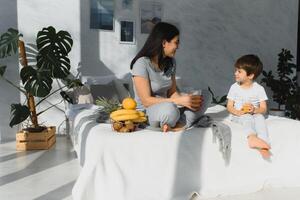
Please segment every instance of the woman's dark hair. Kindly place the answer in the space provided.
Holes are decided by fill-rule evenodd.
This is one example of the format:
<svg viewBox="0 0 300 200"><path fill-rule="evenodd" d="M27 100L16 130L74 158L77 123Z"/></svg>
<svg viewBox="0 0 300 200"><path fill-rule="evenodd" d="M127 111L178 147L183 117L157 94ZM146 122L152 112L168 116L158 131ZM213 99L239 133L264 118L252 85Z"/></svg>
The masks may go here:
<svg viewBox="0 0 300 200"><path fill-rule="evenodd" d="M151 59L155 57L156 56L158 56L158 65L160 69L164 68L166 64L164 63L170 63L170 60L172 63L173 58L164 58L163 55L163 49L162 44L164 40L170 42L175 36L179 35L179 31L177 27L171 24L163 22L158 22L153 28L150 34L143 47L138 53L132 61L130 65L131 70L134 64L139 58L143 57L147 57Z"/></svg>

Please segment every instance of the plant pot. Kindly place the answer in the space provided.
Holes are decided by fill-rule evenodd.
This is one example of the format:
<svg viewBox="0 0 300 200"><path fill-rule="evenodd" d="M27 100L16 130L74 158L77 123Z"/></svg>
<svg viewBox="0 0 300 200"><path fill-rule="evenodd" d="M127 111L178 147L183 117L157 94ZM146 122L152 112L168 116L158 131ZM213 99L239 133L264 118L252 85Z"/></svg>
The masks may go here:
<svg viewBox="0 0 300 200"><path fill-rule="evenodd" d="M283 110L274 109L270 109L269 111L269 115L271 115L281 117L285 117L285 111Z"/></svg>
<svg viewBox="0 0 300 200"><path fill-rule="evenodd" d="M16 148L18 151L35 150L43 150L51 148L55 143L56 141L56 135L55 137L56 128L55 126L51 126L46 128L42 131L40 132L31 132L27 130L23 130L19 131L16 135Z"/></svg>

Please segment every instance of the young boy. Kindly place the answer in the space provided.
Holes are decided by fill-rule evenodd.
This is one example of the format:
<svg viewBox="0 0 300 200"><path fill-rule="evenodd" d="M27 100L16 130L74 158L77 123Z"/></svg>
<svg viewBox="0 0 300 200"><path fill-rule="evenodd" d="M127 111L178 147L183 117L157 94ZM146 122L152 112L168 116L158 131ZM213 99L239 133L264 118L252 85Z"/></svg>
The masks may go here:
<svg viewBox="0 0 300 200"><path fill-rule="evenodd" d="M267 128L263 114L265 114L267 110L267 106L266 101L268 99L265 91L263 87L255 81L262 71L263 65L259 58L255 55L244 55L237 60L235 64L235 78L236 82L231 87L227 96L228 100L227 106L227 110L232 114L232 121L242 124L244 128L244 131L247 137L249 147L252 148L258 149L263 158L269 158L271 154L269 150L270 149L270 145Z"/></svg>

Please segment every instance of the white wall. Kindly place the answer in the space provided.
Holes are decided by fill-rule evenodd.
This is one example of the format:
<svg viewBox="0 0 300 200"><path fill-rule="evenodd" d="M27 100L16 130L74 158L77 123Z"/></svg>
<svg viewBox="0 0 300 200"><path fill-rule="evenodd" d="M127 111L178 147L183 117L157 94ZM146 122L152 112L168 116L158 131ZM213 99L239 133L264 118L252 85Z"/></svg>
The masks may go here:
<svg viewBox="0 0 300 200"><path fill-rule="evenodd" d="M177 71L182 78L182 84L205 88L209 85L219 96L226 93L233 80L233 64L238 57L244 54L254 53L261 57L266 69L275 69L277 62L277 55L282 48L289 48L295 56L296 54L297 24L297 0L257 0L247 1L229 0L225 1L219 0L162 0L164 7L163 21L178 22L181 31L180 46L176 56L178 66ZM90 5L89 0L34 0L18 1L16 13L16 1L6 0L0 6L0 30L4 31L7 27L16 25L16 19L18 19L18 27L27 42L34 42L37 31L46 26L51 25L57 29L63 29L71 33L74 41L74 46L71 52L72 71L76 74L78 63L81 63L80 72L84 75L93 75L124 74L129 72L129 63L144 43L147 34L140 34L139 1L134 0L133 12L121 10L121 0L115 0L115 22L114 31L102 31L89 28L89 11ZM119 44L119 19L134 19L136 23L137 40L136 45ZM2 138L4 132L12 132L7 126L7 112L9 104L6 99L0 100L0 112ZM53 109L40 120L57 125L64 119L62 112ZM18 99L15 92L8 93ZM1 91L7 88L1 83ZM52 98L54 102L58 100ZM15 17L18 12L18 17Z"/></svg>

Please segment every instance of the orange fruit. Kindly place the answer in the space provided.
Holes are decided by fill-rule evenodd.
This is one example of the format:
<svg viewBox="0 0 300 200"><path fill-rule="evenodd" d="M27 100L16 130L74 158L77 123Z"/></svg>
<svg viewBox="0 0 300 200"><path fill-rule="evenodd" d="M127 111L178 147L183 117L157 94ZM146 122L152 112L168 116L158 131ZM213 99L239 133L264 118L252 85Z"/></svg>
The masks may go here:
<svg viewBox="0 0 300 200"><path fill-rule="evenodd" d="M128 97L124 99L123 98L122 104L123 108L129 110L135 110L137 105L137 104L135 100L129 97Z"/></svg>
<svg viewBox="0 0 300 200"><path fill-rule="evenodd" d="M250 108L251 105L249 104L244 104L242 108L242 111L247 112L249 112Z"/></svg>

